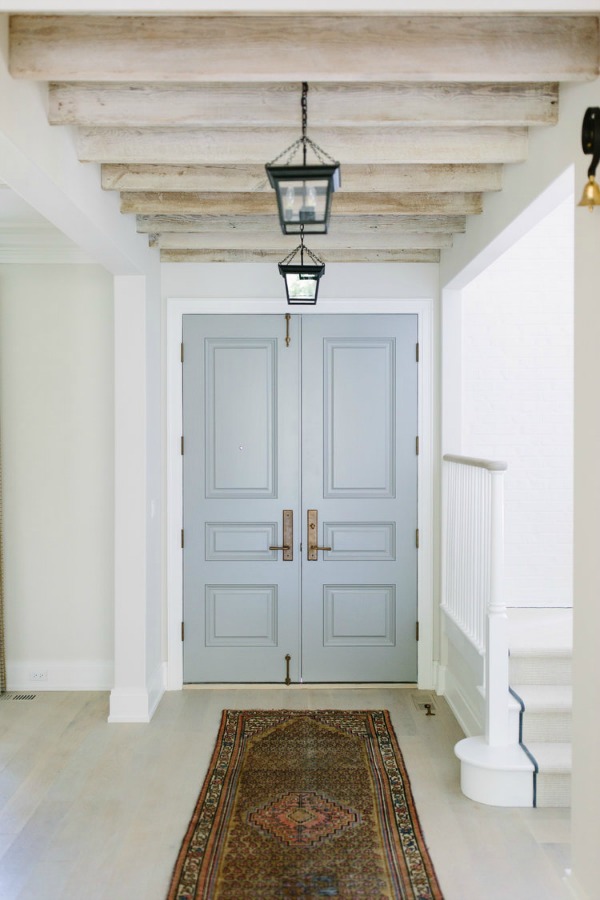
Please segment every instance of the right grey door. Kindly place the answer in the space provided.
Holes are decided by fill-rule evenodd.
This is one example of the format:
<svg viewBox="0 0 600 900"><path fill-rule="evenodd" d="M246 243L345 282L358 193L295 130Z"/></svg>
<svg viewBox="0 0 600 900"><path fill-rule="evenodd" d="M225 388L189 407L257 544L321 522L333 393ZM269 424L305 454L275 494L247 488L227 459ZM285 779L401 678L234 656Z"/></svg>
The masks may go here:
<svg viewBox="0 0 600 900"><path fill-rule="evenodd" d="M417 317L413 315L375 316L304 316L302 326L302 522L305 536L302 557L302 676L304 681L415 681L417 676L416 622L417 618L417 450Z"/></svg>

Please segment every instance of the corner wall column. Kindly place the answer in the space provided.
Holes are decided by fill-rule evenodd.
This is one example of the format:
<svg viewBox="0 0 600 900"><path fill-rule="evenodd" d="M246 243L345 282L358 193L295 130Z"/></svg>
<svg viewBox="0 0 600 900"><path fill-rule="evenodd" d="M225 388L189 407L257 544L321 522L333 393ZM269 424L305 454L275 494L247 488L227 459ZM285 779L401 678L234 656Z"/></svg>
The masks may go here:
<svg viewBox="0 0 600 900"><path fill-rule="evenodd" d="M142 276L116 276L114 280L115 376L115 458L115 648L114 688L111 692L109 722L149 722L152 714L147 677L147 535L146 531L147 511L146 442L147 438L146 315L146 278Z"/></svg>

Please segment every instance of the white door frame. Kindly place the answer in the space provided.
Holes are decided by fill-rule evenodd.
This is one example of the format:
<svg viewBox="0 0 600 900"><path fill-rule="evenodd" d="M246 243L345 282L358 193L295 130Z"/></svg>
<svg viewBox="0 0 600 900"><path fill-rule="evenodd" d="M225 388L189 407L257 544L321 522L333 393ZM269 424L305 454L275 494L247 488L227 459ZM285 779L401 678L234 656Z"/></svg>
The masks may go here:
<svg viewBox="0 0 600 900"><path fill-rule="evenodd" d="M194 314L258 315L266 314L283 316L290 309L277 300L259 300L189 299L173 298L167 300L167 606L167 690L180 690L183 686L183 650L181 638L181 624L183 617L183 594L181 532L183 525L183 471L181 451L182 409L181 351L183 315ZM434 642L433 469L434 464L433 441L433 300L382 300L320 301L315 308L303 307L299 314L416 314L418 318L418 336L420 348L420 361L418 377L418 428L420 439L420 450L418 458L418 515L420 543L418 557L418 609L419 631L418 660L418 687L424 689L434 689Z"/></svg>

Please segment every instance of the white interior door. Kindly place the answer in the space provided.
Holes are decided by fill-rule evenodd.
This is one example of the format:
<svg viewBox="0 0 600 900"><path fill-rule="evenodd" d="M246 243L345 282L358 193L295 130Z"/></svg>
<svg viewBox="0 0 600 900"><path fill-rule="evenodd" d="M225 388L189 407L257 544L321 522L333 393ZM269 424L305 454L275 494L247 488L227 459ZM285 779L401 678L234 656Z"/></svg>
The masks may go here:
<svg viewBox="0 0 600 900"><path fill-rule="evenodd" d="M283 316L185 316L184 320L183 411L184 433L184 682L283 682L287 674L292 681L416 681L417 529L416 431L417 425L416 316L293 316L289 347Z"/></svg>

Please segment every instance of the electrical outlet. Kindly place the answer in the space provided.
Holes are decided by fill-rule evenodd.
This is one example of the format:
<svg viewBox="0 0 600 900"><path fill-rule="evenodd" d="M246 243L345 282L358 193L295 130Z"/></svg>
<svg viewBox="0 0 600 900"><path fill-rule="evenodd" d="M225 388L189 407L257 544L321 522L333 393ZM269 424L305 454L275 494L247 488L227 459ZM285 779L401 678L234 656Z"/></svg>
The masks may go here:
<svg viewBox="0 0 600 900"><path fill-rule="evenodd" d="M48 670L35 670L31 672L31 680L37 682L43 682L48 680Z"/></svg>

